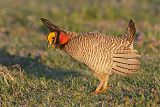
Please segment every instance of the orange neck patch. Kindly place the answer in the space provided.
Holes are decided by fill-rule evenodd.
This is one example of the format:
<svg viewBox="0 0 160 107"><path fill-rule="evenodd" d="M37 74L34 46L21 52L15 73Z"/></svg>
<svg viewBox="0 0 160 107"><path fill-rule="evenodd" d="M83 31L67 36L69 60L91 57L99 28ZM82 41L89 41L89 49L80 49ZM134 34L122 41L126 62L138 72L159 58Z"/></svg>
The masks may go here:
<svg viewBox="0 0 160 107"><path fill-rule="evenodd" d="M62 32L60 34L60 44L66 44L69 40L70 39L69 36Z"/></svg>

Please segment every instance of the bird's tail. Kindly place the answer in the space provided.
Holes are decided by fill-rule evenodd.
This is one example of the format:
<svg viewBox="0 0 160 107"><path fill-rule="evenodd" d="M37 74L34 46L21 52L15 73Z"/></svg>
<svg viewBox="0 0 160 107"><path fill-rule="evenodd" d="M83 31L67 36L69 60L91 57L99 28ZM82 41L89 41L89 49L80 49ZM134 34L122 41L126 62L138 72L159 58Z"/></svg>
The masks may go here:
<svg viewBox="0 0 160 107"><path fill-rule="evenodd" d="M128 40L126 41L129 41L131 45L133 43L135 36L136 30L134 22L130 19L130 21L127 28L125 33L123 37L125 37L123 38Z"/></svg>

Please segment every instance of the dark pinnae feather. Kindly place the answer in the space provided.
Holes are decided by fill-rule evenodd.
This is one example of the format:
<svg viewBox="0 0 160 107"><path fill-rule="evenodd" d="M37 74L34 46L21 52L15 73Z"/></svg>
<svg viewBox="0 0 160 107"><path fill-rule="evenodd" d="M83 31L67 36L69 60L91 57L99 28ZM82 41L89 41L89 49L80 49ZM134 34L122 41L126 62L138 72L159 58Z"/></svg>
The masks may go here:
<svg viewBox="0 0 160 107"><path fill-rule="evenodd" d="M57 31L55 32L60 31L60 28L52 23L52 22L46 19L42 18L41 17L41 21L50 29L51 32Z"/></svg>

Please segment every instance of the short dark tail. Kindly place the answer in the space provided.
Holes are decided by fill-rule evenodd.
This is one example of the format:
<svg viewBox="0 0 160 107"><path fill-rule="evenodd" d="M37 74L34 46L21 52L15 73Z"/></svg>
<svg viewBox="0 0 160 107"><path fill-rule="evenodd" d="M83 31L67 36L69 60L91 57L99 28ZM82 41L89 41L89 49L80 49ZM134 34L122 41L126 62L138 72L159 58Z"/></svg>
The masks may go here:
<svg viewBox="0 0 160 107"><path fill-rule="evenodd" d="M125 40L126 39L131 43L133 43L135 36L136 30L134 22L130 19L130 21L126 30L125 34L124 35Z"/></svg>

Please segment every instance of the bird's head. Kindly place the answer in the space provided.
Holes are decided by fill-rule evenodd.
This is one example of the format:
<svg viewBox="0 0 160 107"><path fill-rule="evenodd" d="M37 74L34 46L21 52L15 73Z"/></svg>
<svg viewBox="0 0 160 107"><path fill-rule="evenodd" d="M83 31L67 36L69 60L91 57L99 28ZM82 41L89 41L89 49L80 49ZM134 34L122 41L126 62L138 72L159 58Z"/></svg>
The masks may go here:
<svg viewBox="0 0 160 107"><path fill-rule="evenodd" d="M59 49L60 47L61 46L65 44L69 41L69 37L66 33L66 32L62 30L58 27L49 21L49 20L41 18L42 22L50 29L50 33L49 33L47 38L48 42L48 47L57 48Z"/></svg>

